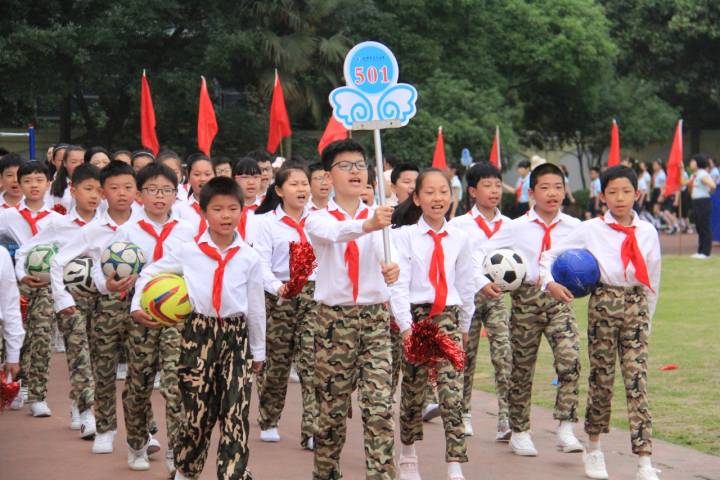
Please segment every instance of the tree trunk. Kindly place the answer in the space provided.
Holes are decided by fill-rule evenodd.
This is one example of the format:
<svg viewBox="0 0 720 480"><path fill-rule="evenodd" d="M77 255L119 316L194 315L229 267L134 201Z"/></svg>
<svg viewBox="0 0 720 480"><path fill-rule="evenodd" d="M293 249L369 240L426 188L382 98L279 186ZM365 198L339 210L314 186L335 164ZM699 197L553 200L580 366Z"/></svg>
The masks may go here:
<svg viewBox="0 0 720 480"><path fill-rule="evenodd" d="M60 107L60 121L59 142L64 143L71 143L71 94L66 94L62 99Z"/></svg>
<svg viewBox="0 0 720 480"><path fill-rule="evenodd" d="M693 154L700 153L701 149L701 129L698 123L693 120L690 124L690 153Z"/></svg>
<svg viewBox="0 0 720 480"><path fill-rule="evenodd" d="M587 188L586 187L586 180L584 172L584 157L582 144L581 140L576 141L577 157L579 163L579 167L580 173L583 189Z"/></svg>

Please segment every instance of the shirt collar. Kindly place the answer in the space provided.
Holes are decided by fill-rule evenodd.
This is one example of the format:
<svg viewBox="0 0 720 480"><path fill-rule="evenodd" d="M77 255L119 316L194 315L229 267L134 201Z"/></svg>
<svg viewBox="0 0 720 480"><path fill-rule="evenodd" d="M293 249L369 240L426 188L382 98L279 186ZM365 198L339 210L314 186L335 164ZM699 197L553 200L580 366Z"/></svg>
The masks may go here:
<svg viewBox="0 0 720 480"><path fill-rule="evenodd" d="M474 205L471 210L471 214L473 218L475 218L481 215L483 219L488 222L496 222L502 219L502 215L498 208L495 208L495 214L492 219L489 219L484 216L479 210L477 206L478 205Z"/></svg>
<svg viewBox="0 0 720 480"><path fill-rule="evenodd" d="M25 197L18 203L17 207L18 211L22 210L27 209L34 214L43 212L48 211L52 211L51 209L47 207L48 206L44 204L37 210L33 210L28 207L25 201Z"/></svg>
<svg viewBox="0 0 720 480"><path fill-rule="evenodd" d="M86 221L79 215L77 211L76 206L73 206L70 210L67 215L72 223L76 220L78 220L85 223L89 223L96 220L100 217L98 210L97 208L92 218L90 220Z"/></svg>
<svg viewBox="0 0 720 480"><path fill-rule="evenodd" d="M421 215L417 223L417 226L422 233L426 234L430 230L435 231L425 220L423 215ZM442 226L436 233L440 234L447 231L447 222L445 219Z"/></svg>
<svg viewBox="0 0 720 480"><path fill-rule="evenodd" d="M604 215L603 217L603 221L608 224L619 224L610 211L608 210ZM633 217L631 224L633 227L637 226L639 222L639 218L636 212L633 209L632 213Z"/></svg>
<svg viewBox="0 0 720 480"><path fill-rule="evenodd" d="M179 216L175 213L173 209L170 210L169 217L165 222L159 223L149 218L146 212L144 207L140 210L140 214L137 217L137 221L143 220L153 225L153 226L161 228L168 223L174 220L179 220Z"/></svg>
<svg viewBox="0 0 720 480"><path fill-rule="evenodd" d="M234 233L233 240L228 247L221 251L211 238L208 228L200 236L197 241L198 244L206 243L213 248L218 251L223 255L230 249L236 246L242 246L243 242L240 236L237 232Z"/></svg>
<svg viewBox="0 0 720 480"><path fill-rule="evenodd" d="M540 222L545 223L543 219L539 217L535 209L536 208L532 208L526 213L531 222L537 220ZM548 226L552 226L553 224L557 223L562 220L562 213L560 210Z"/></svg>
<svg viewBox="0 0 720 480"><path fill-rule="evenodd" d="M354 217L353 217L336 203L333 198L329 200L328 207L328 211L338 210L342 213L347 217L351 219L357 218L357 217L363 210L370 209L362 200L358 199L358 203L359 205Z"/></svg>

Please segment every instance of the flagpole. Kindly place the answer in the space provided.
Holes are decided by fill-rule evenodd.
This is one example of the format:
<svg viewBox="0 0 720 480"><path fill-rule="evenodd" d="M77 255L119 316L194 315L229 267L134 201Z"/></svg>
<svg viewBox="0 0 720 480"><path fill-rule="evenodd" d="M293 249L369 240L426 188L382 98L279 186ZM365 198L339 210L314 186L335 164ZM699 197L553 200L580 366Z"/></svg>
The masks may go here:
<svg viewBox="0 0 720 480"><path fill-rule="evenodd" d="M496 125L496 133L497 143L498 163L498 170L502 171L501 170L502 168L501 151L501 143L500 138L499 127L500 126Z"/></svg>
<svg viewBox="0 0 720 480"><path fill-rule="evenodd" d="M380 206L385 206L386 204L384 177L384 158L382 152L380 129L374 129L373 134L376 157L376 176L378 188L378 193ZM391 263L389 227L384 227L382 230L385 263Z"/></svg>
<svg viewBox="0 0 720 480"><path fill-rule="evenodd" d="M680 187L678 193L678 227L682 218L682 187L684 167L684 161L681 155L681 167L682 169L680 175ZM678 237L678 254L683 256L682 247L682 238L684 232L680 231ZM678 125L680 133L680 145L684 153L683 143L682 128L682 124L683 120L681 118L678 122Z"/></svg>

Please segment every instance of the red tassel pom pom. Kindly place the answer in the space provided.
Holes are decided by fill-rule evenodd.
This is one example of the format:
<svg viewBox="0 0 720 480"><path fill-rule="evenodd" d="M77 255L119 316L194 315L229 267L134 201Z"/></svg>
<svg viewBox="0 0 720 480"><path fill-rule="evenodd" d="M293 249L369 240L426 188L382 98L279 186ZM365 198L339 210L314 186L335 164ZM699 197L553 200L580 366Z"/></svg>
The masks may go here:
<svg viewBox="0 0 720 480"><path fill-rule="evenodd" d="M8 382L6 379L6 374L3 370L0 374L0 411L4 410L4 409L10 405L18 394L20 390L20 384L16 381Z"/></svg>
<svg viewBox="0 0 720 480"><path fill-rule="evenodd" d="M311 244L307 242L290 242L289 248L290 266L290 280L287 282L283 298L291 298L297 295L301 292L317 265L315 254Z"/></svg>
<svg viewBox="0 0 720 480"><path fill-rule="evenodd" d="M438 325L429 319L425 319L412 325L412 334L405 340L404 344L405 358L411 363L417 365L425 365L432 368L437 366L447 359L458 372L464 370L465 360L465 353L461 346L454 341L447 335L440 332Z"/></svg>
<svg viewBox="0 0 720 480"><path fill-rule="evenodd" d="M21 316L23 323L26 321L28 305L29 302L27 298L23 296L20 296L20 304Z"/></svg>

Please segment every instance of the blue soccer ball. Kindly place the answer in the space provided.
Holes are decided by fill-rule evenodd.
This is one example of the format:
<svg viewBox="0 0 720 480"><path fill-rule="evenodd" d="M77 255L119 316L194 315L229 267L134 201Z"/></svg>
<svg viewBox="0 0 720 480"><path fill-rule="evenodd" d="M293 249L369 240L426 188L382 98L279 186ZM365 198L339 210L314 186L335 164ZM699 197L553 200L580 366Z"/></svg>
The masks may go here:
<svg viewBox="0 0 720 480"><path fill-rule="evenodd" d="M598 286L600 279L600 272L599 265L595 257L587 249L570 249L558 256L552 265L551 270L552 275L555 281L563 285L577 298L588 295Z"/></svg>

